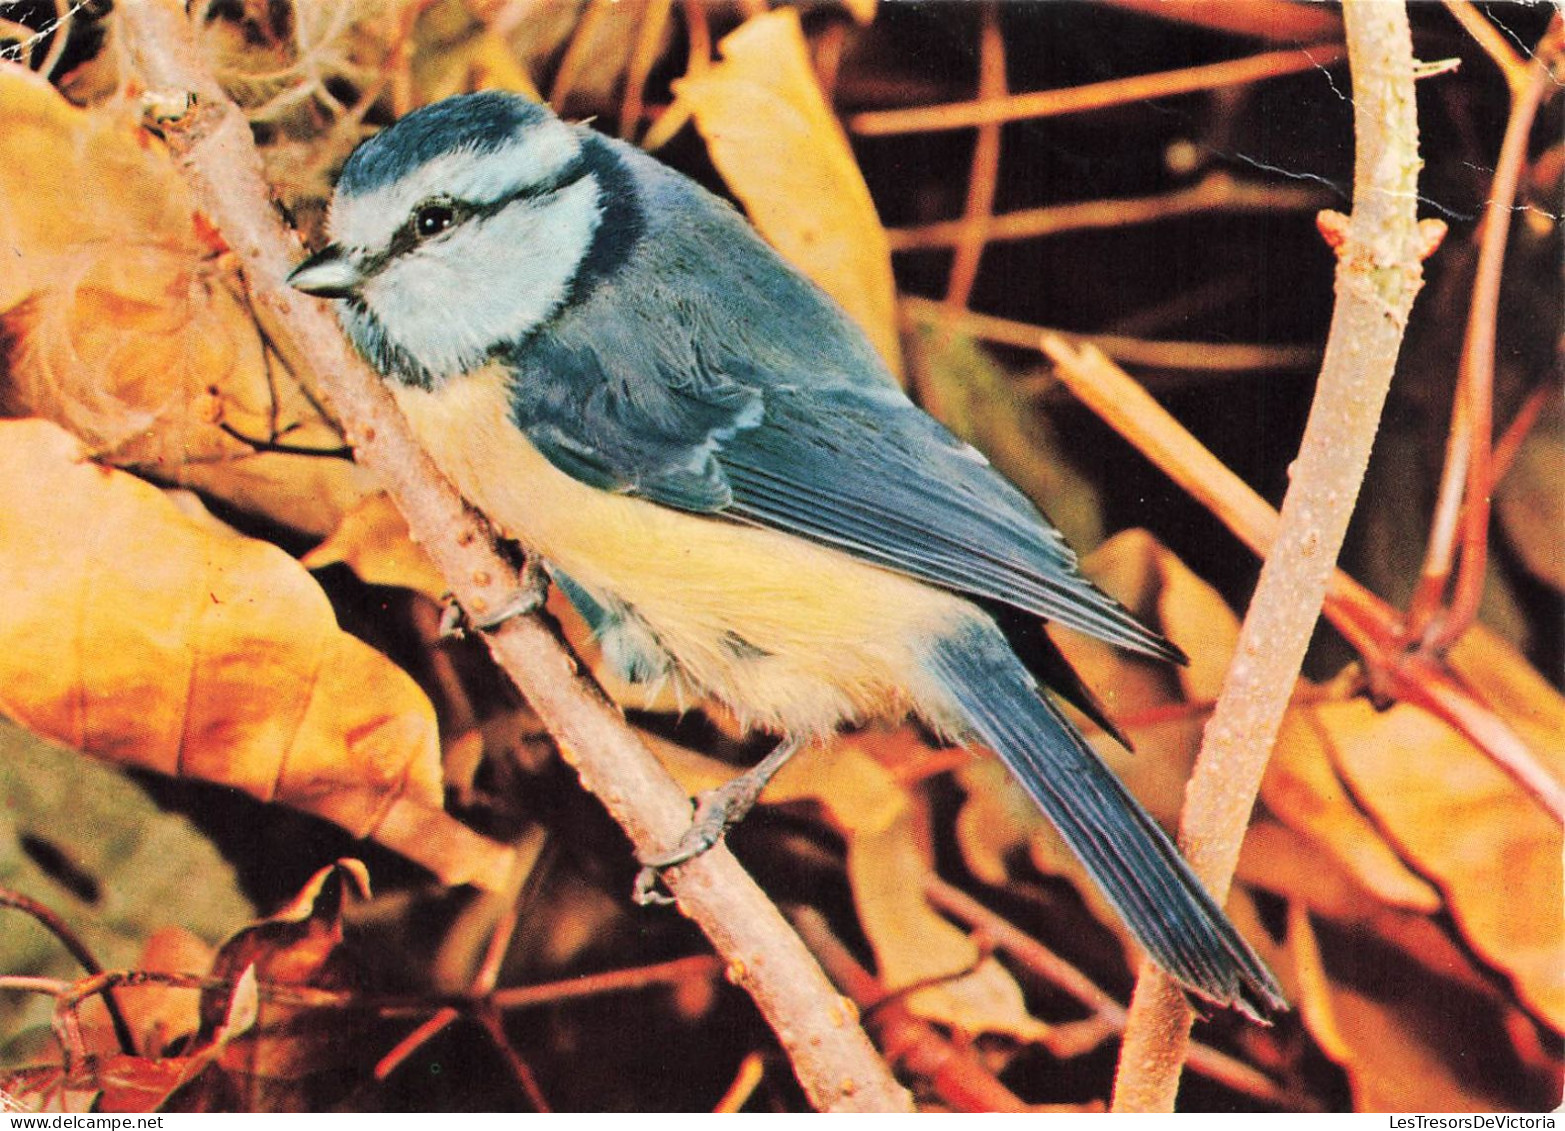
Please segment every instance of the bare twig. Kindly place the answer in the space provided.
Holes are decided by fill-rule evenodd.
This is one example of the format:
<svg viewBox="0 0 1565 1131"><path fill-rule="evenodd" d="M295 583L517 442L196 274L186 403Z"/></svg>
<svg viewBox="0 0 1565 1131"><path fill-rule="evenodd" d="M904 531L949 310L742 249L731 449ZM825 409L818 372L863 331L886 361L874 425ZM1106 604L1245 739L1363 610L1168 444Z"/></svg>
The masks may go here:
<svg viewBox="0 0 1565 1131"><path fill-rule="evenodd" d="M482 523L462 508L459 498L417 445L383 384L352 352L326 303L292 293L283 280L302 250L273 210L247 122L208 72L177 0L135 0L117 7L123 38L148 88L157 92L188 92L194 99L184 118L164 126L170 148L199 205L237 255L257 315L282 328L311 365L357 452L397 503L411 529L469 614L478 617L501 606L514 585L512 572L491 545ZM827 1110L906 1110L910 1102L857 1026L841 1023L842 1002L776 909L721 846L667 873L670 887L684 912L701 925L736 981L750 992L788 1053L812 1105ZM574 662L542 620L515 617L486 637L493 654L558 741L563 754L620 823L639 852L648 855L677 841L690 822L689 799L595 688L576 677Z"/></svg>
<svg viewBox="0 0 1565 1131"><path fill-rule="evenodd" d="M1012 923L937 876L927 878L924 891L931 904L970 929L981 932L991 939L995 947L1046 981L1071 995L1091 1012L1091 1017L1075 1031L1060 1025L1046 1044L1056 1056L1081 1055L1125 1030L1126 1008L1095 984L1089 977ZM1284 1108L1299 1108L1299 1097L1291 1096L1263 1074L1248 1065L1199 1042L1192 1042L1187 1060L1191 1069L1237 1091Z"/></svg>
<svg viewBox="0 0 1565 1131"><path fill-rule="evenodd" d="M914 1015L905 1002L888 993L884 986L853 957L818 912L804 907L791 913L791 920L838 985L861 1009L875 1009L865 1022L889 1060L910 1076L921 1081L948 1106L963 1112L1025 1112L1033 1109L1007 1088L979 1060L971 1049L956 1045L927 1022Z"/></svg>
<svg viewBox="0 0 1565 1131"><path fill-rule="evenodd" d="M1358 0L1345 6L1344 14L1353 85L1356 147L1353 215L1338 254L1337 301L1319 383L1273 546L1240 632L1236 655L1195 765L1181 821L1181 843L1193 869L1221 902L1230 884L1256 793L1325 595L1363 477L1409 312L1422 280L1421 243L1416 214L1418 158L1411 35L1403 5ZM1193 1018L1189 1003L1172 979L1146 964L1131 1003L1113 1104L1118 1111L1172 1111Z"/></svg>
<svg viewBox="0 0 1565 1131"><path fill-rule="evenodd" d="M1159 18L1232 33L1253 36L1273 42L1312 42L1341 36L1341 19L1334 11L1316 4L1290 2L1286 0L1249 0L1239 3L1213 3L1209 0L1105 0L1113 6Z"/></svg>
<svg viewBox="0 0 1565 1131"><path fill-rule="evenodd" d="M752 1051L744 1057L731 1084L714 1108L714 1113L725 1114L740 1111L765 1077L765 1061L761 1054Z"/></svg>
<svg viewBox="0 0 1565 1131"><path fill-rule="evenodd" d="M889 135L939 131L979 126L988 123L1042 118L1097 110L1120 104L1254 82L1332 65L1345 55L1340 45L1323 44L1308 48L1271 52L1236 60L1114 80L1065 89L1014 94L1004 98L858 113L847 120L849 131L865 136Z"/></svg>
<svg viewBox="0 0 1565 1131"><path fill-rule="evenodd" d="M672 986L689 981L712 979L721 972L722 964L715 956L695 955L661 963L571 978L549 983L495 990L490 999L502 1010L516 1010L613 993L629 992L659 986Z"/></svg>
<svg viewBox="0 0 1565 1131"><path fill-rule="evenodd" d="M1531 80L1528 64L1494 25L1468 0L1444 0L1446 7L1474 41L1500 69L1510 89L1513 100L1520 97Z"/></svg>
<svg viewBox="0 0 1565 1131"><path fill-rule="evenodd" d="M964 215L952 235L955 251L947 285L946 304L953 311L967 308L983 253L988 242L998 181L1001 152L1001 125L996 121L979 126L972 159ZM989 0L981 6L979 77L977 95L980 102L1002 98L1007 94L1005 43L1000 24L997 0Z"/></svg>
<svg viewBox="0 0 1565 1131"><path fill-rule="evenodd" d="M1224 172L1212 172L1190 186L1148 197L1095 200L1021 210L990 216L984 232L988 243L1043 238L1077 231L1124 227L1210 211L1270 213L1318 209L1331 202L1330 194L1315 186L1260 183L1240 180ZM941 221L910 228L886 230L893 253L958 245L969 227L968 217L959 220Z"/></svg>
<svg viewBox="0 0 1565 1131"><path fill-rule="evenodd" d="M1024 349L1037 349L1044 338L1055 335L1074 343L1092 345L1123 363L1166 369L1182 369L1219 372L1239 372L1307 369L1320 363L1320 350L1312 346L1253 345L1217 342L1161 341L1117 335L1095 334L1075 335L1028 323L967 311L952 311L942 302L906 295L899 301L904 310L915 318L944 322L974 337ZM1042 386L1024 379L1017 383L1026 391L1038 391Z"/></svg>
<svg viewBox="0 0 1565 1131"><path fill-rule="evenodd" d="M1552 69L1562 45L1561 18L1556 13L1527 71L1527 82L1514 97L1483 220L1478 263L1461 358L1446 466L1426 559L1408 619L1409 636L1421 638L1422 647L1438 653L1450 647L1476 617L1485 581L1491 492L1496 477L1492 467L1493 379L1500 290L1513 206L1525 161L1533 121L1544 94L1553 87ZM1442 615L1439 606L1450 576L1459 536L1460 554L1449 606Z"/></svg>
<svg viewBox="0 0 1565 1131"><path fill-rule="evenodd" d="M1394 609L1345 573L1336 570L1331 578L1324 612L1333 625L1362 656L1386 696L1421 707L1461 732L1561 822L1565 822L1565 788L1512 728L1447 669L1425 657L1405 655L1403 621ZM1278 515L1265 500L1206 449L1137 383L1100 353L1089 348L1075 352L1061 340L1045 338L1044 351L1058 364L1057 375L1074 395L1229 528L1253 553L1268 556L1278 527Z"/></svg>
<svg viewBox="0 0 1565 1131"><path fill-rule="evenodd" d="M645 87L652 68L657 59L657 50L670 19L673 0L651 0L643 13L625 79L625 86L618 131L622 138L632 139L639 129L644 107Z"/></svg>
<svg viewBox="0 0 1565 1131"><path fill-rule="evenodd" d="M103 974L103 968L89 949L62 918L51 909L26 895L7 888L0 888L0 906L12 908L30 916L56 938L78 964L90 975ZM104 993L104 1003L122 1051L129 1056L138 1052L133 1033L115 994L110 991Z"/></svg>

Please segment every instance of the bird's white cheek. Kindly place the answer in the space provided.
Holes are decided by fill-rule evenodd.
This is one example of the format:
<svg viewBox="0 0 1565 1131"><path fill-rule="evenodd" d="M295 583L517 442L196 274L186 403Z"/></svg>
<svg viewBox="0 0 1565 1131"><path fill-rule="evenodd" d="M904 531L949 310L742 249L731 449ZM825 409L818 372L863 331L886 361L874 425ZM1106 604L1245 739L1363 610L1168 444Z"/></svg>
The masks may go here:
<svg viewBox="0 0 1565 1131"><path fill-rule="evenodd" d="M467 371L486 363L494 346L522 338L551 316L565 299L600 221L596 183L587 177L541 201L517 201L489 218L467 222L445 239L418 248L391 263L364 288L363 297L390 336L438 378Z"/></svg>

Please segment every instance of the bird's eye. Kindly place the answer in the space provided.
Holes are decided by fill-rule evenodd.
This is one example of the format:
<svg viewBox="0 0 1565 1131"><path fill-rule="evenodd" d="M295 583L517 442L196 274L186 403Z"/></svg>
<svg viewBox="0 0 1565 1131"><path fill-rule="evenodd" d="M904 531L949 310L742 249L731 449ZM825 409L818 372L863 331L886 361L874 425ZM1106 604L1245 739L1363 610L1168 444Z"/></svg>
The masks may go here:
<svg viewBox="0 0 1565 1131"><path fill-rule="evenodd" d="M419 207L414 214L414 230L419 238L430 238L450 228L455 221L455 214L452 206L441 203L429 203Z"/></svg>

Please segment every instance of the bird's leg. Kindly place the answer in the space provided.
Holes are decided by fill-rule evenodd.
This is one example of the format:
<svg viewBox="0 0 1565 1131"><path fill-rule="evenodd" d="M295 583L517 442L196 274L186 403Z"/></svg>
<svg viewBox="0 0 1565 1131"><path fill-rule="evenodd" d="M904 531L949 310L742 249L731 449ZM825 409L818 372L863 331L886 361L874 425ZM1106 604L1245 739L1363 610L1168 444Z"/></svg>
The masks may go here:
<svg viewBox="0 0 1565 1131"><path fill-rule="evenodd" d="M517 585L509 591L498 607L479 617L470 616L454 599L449 599L443 610L439 627L441 637L456 637L469 630L489 631L516 617L527 615L542 607L547 597L549 581L540 561L534 555L528 555L520 568Z"/></svg>
<svg viewBox="0 0 1565 1131"><path fill-rule="evenodd" d="M685 862L707 851L720 841L728 829L739 823L754 806L769 780L807 743L803 738L786 737L763 760L749 770L715 789L702 792L696 799L695 813L690 826L675 846L665 852L640 858L642 868L636 879L634 893L637 902L643 904L670 901L655 890L659 871Z"/></svg>

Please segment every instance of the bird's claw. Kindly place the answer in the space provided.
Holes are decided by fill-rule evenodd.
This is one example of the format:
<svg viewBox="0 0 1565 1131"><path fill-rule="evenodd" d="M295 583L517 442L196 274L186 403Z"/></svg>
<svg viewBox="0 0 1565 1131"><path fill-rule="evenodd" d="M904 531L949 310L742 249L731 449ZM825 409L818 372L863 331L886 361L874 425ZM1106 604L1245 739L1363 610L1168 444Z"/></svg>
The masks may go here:
<svg viewBox="0 0 1565 1131"><path fill-rule="evenodd" d="M531 614L543 606L548 594L549 579L535 558L528 557L519 574L517 585L510 590L498 606L479 616L470 615L454 598L449 598L442 611L439 629L442 638L459 638L469 631L487 632L495 629L514 618Z"/></svg>
<svg viewBox="0 0 1565 1131"><path fill-rule="evenodd" d="M691 824L673 847L663 852L639 858L642 867L636 878L633 894L638 904L664 904L673 901L656 889L661 870L682 864L708 851L721 841L729 828L738 823L754 806L766 782L750 780L752 775L746 774L735 778L719 788L702 792L697 796L695 811Z"/></svg>
<svg viewBox="0 0 1565 1131"><path fill-rule="evenodd" d="M675 845L664 852L640 857L641 869L634 883L633 896L638 904L665 904L673 901L656 889L660 874L665 869L685 863L709 850L722 840L728 830L741 821L757 803L762 792L773 776L802 745L798 740L786 739L760 763L717 788L701 792L695 799L695 811L690 825Z"/></svg>

